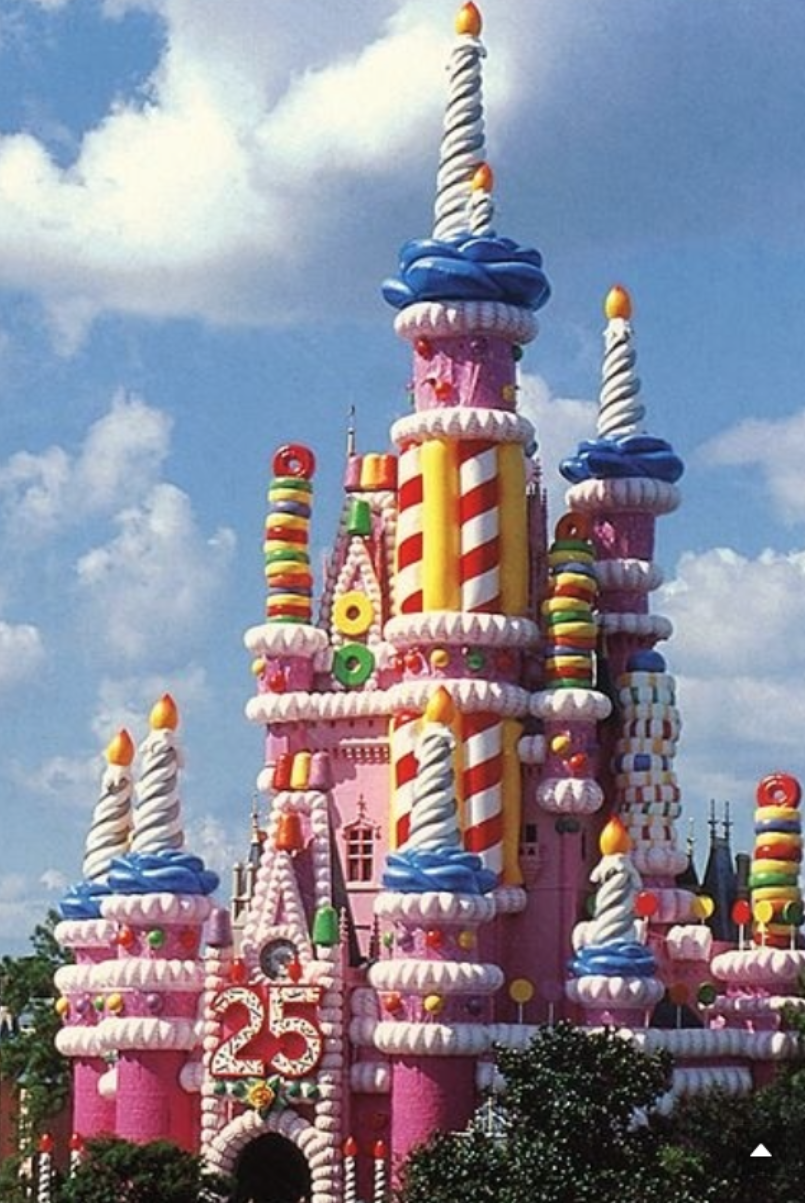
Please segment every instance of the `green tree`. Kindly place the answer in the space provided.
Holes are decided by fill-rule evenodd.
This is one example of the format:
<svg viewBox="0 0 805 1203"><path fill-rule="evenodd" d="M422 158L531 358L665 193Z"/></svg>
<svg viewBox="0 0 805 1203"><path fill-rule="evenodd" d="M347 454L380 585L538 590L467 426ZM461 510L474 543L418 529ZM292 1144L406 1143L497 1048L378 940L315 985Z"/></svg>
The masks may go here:
<svg viewBox="0 0 805 1203"><path fill-rule="evenodd" d="M442 1134L412 1155L405 1170L398 1203L456 1203L470 1197L483 1203L665 1203L717 1203L719 1197L692 1150L664 1146L653 1122L654 1106L670 1085L671 1059L665 1052L647 1056L612 1030L590 1033L564 1022L552 1028L543 1028L525 1051L497 1050L496 1062L507 1084L498 1104L496 1133L485 1136L480 1112L467 1133Z"/></svg>
<svg viewBox="0 0 805 1203"><path fill-rule="evenodd" d="M35 1147L50 1121L67 1103L70 1087L70 1063L58 1053L55 1046L55 1037L61 1023L53 1007L57 994L53 981L56 969L70 959L56 941L54 931L59 916L50 911L44 923L37 926L31 936L32 954L20 957L3 956L0 960L0 1001L18 1022L15 1030L0 1045L0 1071L25 1087L25 1117L21 1151L24 1156Z"/></svg>
<svg viewBox="0 0 805 1203"><path fill-rule="evenodd" d="M63 1183L56 1197L58 1203L210 1203L227 1197L232 1187L229 1181L206 1170L200 1158L164 1141L138 1145L114 1138L105 1137L88 1141L83 1161L75 1173Z"/></svg>

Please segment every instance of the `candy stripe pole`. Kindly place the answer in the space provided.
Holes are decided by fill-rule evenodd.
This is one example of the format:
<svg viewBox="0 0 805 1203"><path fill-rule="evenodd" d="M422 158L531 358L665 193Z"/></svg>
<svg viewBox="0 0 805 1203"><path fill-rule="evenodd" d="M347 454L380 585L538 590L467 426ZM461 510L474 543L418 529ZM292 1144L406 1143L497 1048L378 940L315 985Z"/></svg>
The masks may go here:
<svg viewBox="0 0 805 1203"><path fill-rule="evenodd" d="M463 784L466 821L465 849L480 856L486 868L500 875L503 867L503 842L502 778L503 773L502 738L502 723L495 714L470 714L464 716L463 728L464 762Z"/></svg>
<svg viewBox="0 0 805 1203"><path fill-rule="evenodd" d="M343 1148L344 1162L344 1203L356 1203L357 1197L356 1162L358 1148L357 1143L353 1137L349 1137L345 1140Z"/></svg>
<svg viewBox="0 0 805 1203"><path fill-rule="evenodd" d="M392 848L399 847L406 842L409 832L415 782L418 769L416 750L418 735L417 715L403 714L394 717L391 724L391 754L393 778L392 817L390 836Z"/></svg>
<svg viewBox="0 0 805 1203"><path fill-rule="evenodd" d="M452 52L449 64L449 88L438 172L433 234L435 239L445 239L468 230L472 180L478 168L484 161L484 135L481 60L485 52L479 38L481 30L481 17L475 5L467 3L460 11L455 25L459 39Z"/></svg>
<svg viewBox="0 0 805 1203"><path fill-rule="evenodd" d="M457 448L454 442L443 439L432 439L421 446L421 458L423 481L423 610L460 610L460 596L458 555L459 547L456 500L458 488Z"/></svg>
<svg viewBox="0 0 805 1203"><path fill-rule="evenodd" d="M41 1137L39 1144L38 1169L37 1203L51 1203L52 1191L52 1159L53 1139L51 1135L47 1133Z"/></svg>
<svg viewBox="0 0 805 1203"><path fill-rule="evenodd" d="M379 1140L375 1144L373 1150L373 1203L386 1203L386 1169L385 1165L386 1149L384 1142Z"/></svg>
<svg viewBox="0 0 805 1203"><path fill-rule="evenodd" d="M423 535L423 482L421 466L421 448L414 443L401 452L399 460L399 471L395 601L397 614L422 612L423 604L422 579Z"/></svg>
<svg viewBox="0 0 805 1203"><path fill-rule="evenodd" d="M517 616L526 612L528 601L528 567L527 508L525 482L525 460L521 445L508 443L499 445L498 452L499 484L499 518L501 534L500 549L500 579L501 609L504 614Z"/></svg>
<svg viewBox="0 0 805 1203"><path fill-rule="evenodd" d="M518 747L522 726L517 720L505 719L502 725L503 756L502 771L503 831L503 883L507 885L521 885L523 880L520 864L519 852L522 794L522 776Z"/></svg>
<svg viewBox="0 0 805 1203"><path fill-rule="evenodd" d="M470 612L498 612L500 608L500 537L498 504L499 496L496 447L494 443L472 441L461 443L458 450L460 493L459 505L461 609Z"/></svg>

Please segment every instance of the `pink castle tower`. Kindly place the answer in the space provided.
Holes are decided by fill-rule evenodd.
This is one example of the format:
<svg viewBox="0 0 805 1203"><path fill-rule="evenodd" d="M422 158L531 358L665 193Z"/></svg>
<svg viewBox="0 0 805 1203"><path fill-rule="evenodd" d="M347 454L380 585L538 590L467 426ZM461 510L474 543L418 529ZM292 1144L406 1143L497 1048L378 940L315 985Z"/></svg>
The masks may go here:
<svg viewBox="0 0 805 1203"><path fill-rule="evenodd" d="M110 1086L104 1045L98 1036L102 1012L99 1008L98 975L104 973L103 963L109 960L116 930L112 921L100 916L98 898L108 891L107 878L114 857L125 854L130 839L133 786L131 767L135 749L128 732L122 729L106 748L107 765L86 846L81 887L74 888L62 904L63 918L55 930L58 942L74 952L75 965L61 967L54 982L62 994L56 1005L64 1023L55 1040L60 1053L73 1059L73 1127L79 1138L114 1131L116 1110Z"/></svg>
<svg viewBox="0 0 805 1203"><path fill-rule="evenodd" d="M183 851L184 840L178 786L181 757L174 738L179 715L171 697L166 694L150 713L151 732L141 748L142 761L131 825L124 848L110 860L103 889L96 889L91 879L75 890L100 909L105 956L99 942L94 964L66 969L56 981L63 989L80 988L89 991L99 1020L92 1031L92 1051L110 1062L110 1069L95 1083L98 1095L114 1107L114 1133L138 1142L167 1138L190 1150L198 1146L199 1122L198 1080L193 1068L200 1042L196 1016L205 978L199 957L202 928L213 907L208 896L218 885L217 876L205 869L202 860ZM110 1105L86 1115L86 1136L110 1129ZM90 866L99 841L96 821L85 864ZM86 1072L79 1074L78 1097L85 1099L90 1086ZM72 1051L71 1024L60 1035L60 1046ZM72 894L62 909L72 909Z"/></svg>

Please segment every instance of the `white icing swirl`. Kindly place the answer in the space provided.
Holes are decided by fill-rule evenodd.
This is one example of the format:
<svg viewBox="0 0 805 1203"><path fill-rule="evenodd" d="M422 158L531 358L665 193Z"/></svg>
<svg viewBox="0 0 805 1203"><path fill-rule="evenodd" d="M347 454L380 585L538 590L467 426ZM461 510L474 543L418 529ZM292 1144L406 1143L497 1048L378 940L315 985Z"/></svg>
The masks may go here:
<svg viewBox="0 0 805 1203"><path fill-rule="evenodd" d="M133 790L131 767L112 763L107 765L102 780L101 795L95 807L89 832L86 840L82 874L86 880L96 881L106 879L112 858L122 855L127 851L131 828L131 805Z"/></svg>
<svg viewBox="0 0 805 1203"><path fill-rule="evenodd" d="M591 881L601 884L596 895L594 916L591 922L585 925L585 944L605 945L616 941L633 942L640 938L634 908L634 899L642 884L640 877L629 856L623 853L604 855L591 874Z"/></svg>
<svg viewBox="0 0 805 1203"><path fill-rule="evenodd" d="M131 849L132 853L153 853L183 847L184 841L178 785L178 774L182 761L176 745L174 732L168 728L151 731L141 747L143 757L142 774L137 786Z"/></svg>
<svg viewBox="0 0 805 1203"><path fill-rule="evenodd" d="M398 313L394 321L394 329L397 335L412 342L420 336L456 336L481 333L496 334L514 343L524 344L535 340L539 329L537 319L531 310L497 301L477 301L455 302L421 301L407 306Z"/></svg>
<svg viewBox="0 0 805 1203"><path fill-rule="evenodd" d="M630 323L619 316L609 321L605 334L605 350L602 385L600 394L597 433L601 438L618 438L641 432L646 408L638 399L641 383L633 371L637 356L631 342L632 335Z"/></svg>
<svg viewBox="0 0 805 1203"><path fill-rule="evenodd" d="M449 67L450 81L437 180L433 235L435 239L443 240L469 230L469 209L473 175L484 159L484 133L481 62L485 52L479 40L471 35L462 35L452 52Z"/></svg>
<svg viewBox="0 0 805 1203"><path fill-rule="evenodd" d="M419 764L413 798L410 833L405 848L424 852L462 849L454 787L453 753L456 745L451 730L441 723L433 723L427 727L417 752Z"/></svg>

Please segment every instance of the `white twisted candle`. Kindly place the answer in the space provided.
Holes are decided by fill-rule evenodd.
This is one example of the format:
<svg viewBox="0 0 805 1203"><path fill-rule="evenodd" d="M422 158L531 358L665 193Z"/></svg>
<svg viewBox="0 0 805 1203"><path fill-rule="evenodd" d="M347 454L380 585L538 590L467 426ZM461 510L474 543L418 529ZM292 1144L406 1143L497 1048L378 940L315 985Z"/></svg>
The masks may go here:
<svg viewBox="0 0 805 1203"><path fill-rule="evenodd" d="M106 748L107 767L102 778L101 795L94 809L91 827L86 840L83 873L85 879L95 881L105 879L113 857L125 854L128 847L131 828L131 808L133 789L131 765L135 749L128 733L122 729Z"/></svg>
<svg viewBox="0 0 805 1203"><path fill-rule="evenodd" d="M632 343L632 332L629 320L631 313L631 300L624 289L617 287L612 289L606 300L605 309L609 321L604 334L605 348L597 425L598 437L617 438L641 432L646 410L644 405L638 398L640 382L634 371L636 353Z"/></svg>
<svg viewBox="0 0 805 1203"><path fill-rule="evenodd" d="M140 749L143 755L142 774L138 784L131 849L135 853L154 853L183 847L184 841L178 785L178 775L182 762L175 738L175 728L178 723L178 714L172 699L167 694L152 710L150 718L151 732Z"/></svg>
<svg viewBox="0 0 805 1203"><path fill-rule="evenodd" d="M481 28L481 16L474 4L468 3L461 9L456 24L459 40L452 52L449 64L449 90L438 172L433 234L434 238L444 240L469 230L472 183L476 171L484 161L484 133L481 61L486 53L479 39Z"/></svg>

